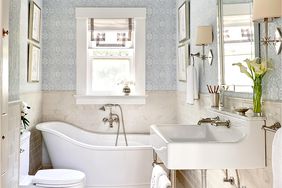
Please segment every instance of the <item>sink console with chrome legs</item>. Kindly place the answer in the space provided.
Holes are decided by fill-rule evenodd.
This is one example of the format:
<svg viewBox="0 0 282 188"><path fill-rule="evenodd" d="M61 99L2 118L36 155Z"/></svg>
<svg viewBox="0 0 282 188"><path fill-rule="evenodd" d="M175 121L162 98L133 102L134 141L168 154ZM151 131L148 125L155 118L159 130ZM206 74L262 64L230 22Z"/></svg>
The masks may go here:
<svg viewBox="0 0 282 188"><path fill-rule="evenodd" d="M264 168L266 164L265 161L265 145L264 132L261 128L265 123L265 118L263 117L242 116L228 111L223 111L215 109L210 109L209 112L210 116L216 118L208 118L202 119L196 124L178 124L152 125L150 131L150 143L160 159L168 169L173 170L206 169L249 169ZM206 124L208 126L198 126Z"/></svg>

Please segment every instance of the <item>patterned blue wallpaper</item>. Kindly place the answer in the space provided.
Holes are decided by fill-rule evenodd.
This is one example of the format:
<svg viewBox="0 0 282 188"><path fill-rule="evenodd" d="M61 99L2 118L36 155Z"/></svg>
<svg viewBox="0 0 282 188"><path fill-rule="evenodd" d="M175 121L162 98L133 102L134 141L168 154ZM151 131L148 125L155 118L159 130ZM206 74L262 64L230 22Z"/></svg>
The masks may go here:
<svg viewBox="0 0 282 188"><path fill-rule="evenodd" d="M195 57L195 61L194 65L198 67L200 75L200 89L201 93L206 93L206 84L214 85L218 83L218 77L217 79L218 70L217 65L218 67L217 50L217 21L216 17L217 11L216 4L216 0L208 0L210 1L202 0L190 0L190 13L191 17L190 30L191 35L189 43L190 43L190 51L194 54L198 52L202 53L202 47L196 46L197 28L199 26L211 25L213 28L213 33L214 39L212 44L206 47L206 54L210 48L212 49L214 56L214 61L211 67L207 62L203 63L201 59ZM186 84L182 82L178 82L178 90L182 91L186 91ZM185 1L183 0L177 0L177 8ZM198 11L203 10L205 11Z"/></svg>
<svg viewBox="0 0 282 188"><path fill-rule="evenodd" d="M75 90L75 53L76 49L75 42L75 7L147 7L147 19L146 80L146 88L149 90L175 90L178 82L178 90L185 90L185 84L176 81L176 11L178 6L182 0L178 0L177 6L174 1L170 0L76 0L43 0L43 40L42 53L43 71L42 75L43 85L43 90ZM215 56L215 60L212 66L207 65L196 59L196 63L199 65L201 73L201 93L207 93L205 86L207 84L217 84L217 47L216 24L216 0L209 1L203 0L191 0L191 53L197 52L201 49L195 45L196 29L197 25L213 25L214 33L214 42L210 47L213 51ZM21 7L19 1L12 0L10 10L11 10L10 25L11 35L14 39L10 41L11 54L10 52L10 100L16 100L19 96L19 79L26 79L24 78L19 78L19 40L20 36L19 31L19 18L15 12L19 12ZM282 100L282 66L281 55L277 56L271 46L269 52L273 62L273 69L270 73L266 75L264 82L264 98L271 100ZM275 29L281 25L282 19L278 19L270 24L270 32L273 37ZM252 97L249 95L236 93L231 96L238 97ZM206 9L199 15L199 9Z"/></svg>
<svg viewBox="0 0 282 188"><path fill-rule="evenodd" d="M171 0L44 0L43 3L43 63L42 67L43 75L43 90L75 90L76 84L76 66L75 58L76 48L75 29L76 25L75 16L75 7L147 7L146 40L146 90L176 90L176 8L175 1Z"/></svg>

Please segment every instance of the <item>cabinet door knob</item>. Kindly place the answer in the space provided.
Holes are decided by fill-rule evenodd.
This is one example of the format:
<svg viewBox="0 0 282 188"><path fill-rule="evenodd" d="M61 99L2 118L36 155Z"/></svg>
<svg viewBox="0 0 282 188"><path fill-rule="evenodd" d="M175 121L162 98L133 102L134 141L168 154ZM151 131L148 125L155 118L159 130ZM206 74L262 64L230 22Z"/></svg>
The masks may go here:
<svg viewBox="0 0 282 188"><path fill-rule="evenodd" d="M26 150L20 148L20 153L22 153Z"/></svg>
<svg viewBox="0 0 282 188"><path fill-rule="evenodd" d="M9 31L4 29L3 27L2 32L2 34L3 38L9 35Z"/></svg>
<svg viewBox="0 0 282 188"><path fill-rule="evenodd" d="M2 137L2 140L6 139L5 138L4 134Z"/></svg>

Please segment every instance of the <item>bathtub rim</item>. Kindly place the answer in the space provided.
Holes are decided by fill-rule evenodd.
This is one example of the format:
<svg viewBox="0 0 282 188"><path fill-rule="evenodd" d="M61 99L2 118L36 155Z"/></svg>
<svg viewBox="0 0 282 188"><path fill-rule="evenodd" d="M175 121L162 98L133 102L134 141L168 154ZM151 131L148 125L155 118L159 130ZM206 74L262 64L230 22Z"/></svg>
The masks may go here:
<svg viewBox="0 0 282 188"><path fill-rule="evenodd" d="M113 146L103 146L87 144L74 139L60 132L47 127L46 126L50 123L54 124L56 123L60 124L64 124L68 126L71 126L82 131L92 134L109 135L116 135L114 134L104 133L88 131L72 124L60 121L48 121L46 122L39 123L36 125L36 129L40 131L41 131L42 135L45 132L59 137L66 141L79 146L87 149L91 149L107 151L115 151L120 150L118 151L127 150L153 150L152 146L150 144L146 145L134 146L114 146L114 144L113 142ZM149 134L142 133L138 134L134 133L130 133L126 135L148 135L149 138Z"/></svg>

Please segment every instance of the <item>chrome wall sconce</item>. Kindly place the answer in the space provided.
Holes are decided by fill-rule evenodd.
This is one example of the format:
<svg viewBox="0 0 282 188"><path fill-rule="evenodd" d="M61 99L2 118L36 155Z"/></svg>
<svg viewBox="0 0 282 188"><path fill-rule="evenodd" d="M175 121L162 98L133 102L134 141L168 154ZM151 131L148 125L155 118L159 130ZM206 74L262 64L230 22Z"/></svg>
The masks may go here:
<svg viewBox="0 0 282 188"><path fill-rule="evenodd" d="M281 30L278 27L274 38L270 37L268 29L269 29L268 24L276 18L277 18L281 17L282 13L281 6L281 0L254 0L253 5L253 21L258 22L262 22L264 23L265 31L263 39L261 41L262 45L266 46L265 47L265 57L267 60L268 56L268 47L270 44L274 44L277 54L281 54L282 44Z"/></svg>
<svg viewBox="0 0 282 188"><path fill-rule="evenodd" d="M276 53L279 55L281 53L282 49L282 32L280 28L277 28L275 34L275 41L276 39L275 44Z"/></svg>
<svg viewBox="0 0 282 188"><path fill-rule="evenodd" d="M198 46L202 46L202 53L199 52L195 54L191 54L192 57L199 57L203 62L207 60L210 65L212 64L213 60L213 54L212 50L209 50L209 52L207 56L205 52L205 47L210 44L212 44L213 40L212 26L199 26L197 30L197 36L196 45Z"/></svg>

